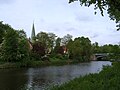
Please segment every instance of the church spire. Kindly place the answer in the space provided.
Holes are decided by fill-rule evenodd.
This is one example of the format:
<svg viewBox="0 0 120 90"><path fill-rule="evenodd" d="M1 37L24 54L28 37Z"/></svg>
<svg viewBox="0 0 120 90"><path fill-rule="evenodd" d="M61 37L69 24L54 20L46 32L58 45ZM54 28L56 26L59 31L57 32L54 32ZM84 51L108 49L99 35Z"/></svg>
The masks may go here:
<svg viewBox="0 0 120 90"><path fill-rule="evenodd" d="M33 23L31 36L31 40L33 44L35 41L35 30L34 21Z"/></svg>

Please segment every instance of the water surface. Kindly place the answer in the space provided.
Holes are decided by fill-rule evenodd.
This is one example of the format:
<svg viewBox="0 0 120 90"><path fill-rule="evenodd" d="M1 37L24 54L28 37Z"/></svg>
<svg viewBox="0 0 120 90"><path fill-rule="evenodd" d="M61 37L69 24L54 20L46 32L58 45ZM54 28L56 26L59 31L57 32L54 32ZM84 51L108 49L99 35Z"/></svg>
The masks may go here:
<svg viewBox="0 0 120 90"><path fill-rule="evenodd" d="M83 76L90 73L97 73L101 71L104 64L105 65L111 65L111 62L107 61L91 61L91 62L75 64L73 65L56 66L51 66L39 68L34 68L18 69L1 69L0 72L0 90L22 90L23 88L24 87L29 88L31 90L43 90L48 87L53 86L51 85L61 84L70 80L74 79L75 77L79 77L81 75Z"/></svg>

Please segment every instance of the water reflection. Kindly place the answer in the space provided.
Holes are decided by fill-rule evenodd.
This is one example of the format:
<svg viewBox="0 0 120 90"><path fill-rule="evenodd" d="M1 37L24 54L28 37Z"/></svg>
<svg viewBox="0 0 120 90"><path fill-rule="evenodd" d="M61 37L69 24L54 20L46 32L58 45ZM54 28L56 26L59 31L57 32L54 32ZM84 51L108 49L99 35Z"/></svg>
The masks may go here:
<svg viewBox="0 0 120 90"><path fill-rule="evenodd" d="M57 84L62 84L62 83L70 80L76 77L80 77L78 76L83 75L91 73L97 73L102 69L102 65L111 65L111 63L107 61L93 61L95 62L86 63L82 63L74 65L55 66L52 66L40 68L35 68L23 69L19 69L15 70L17 69L5 70L0 70L0 90L17 90L25 86L30 89L30 88L36 90L42 90L47 87L51 87L49 86Z"/></svg>
<svg viewBox="0 0 120 90"><path fill-rule="evenodd" d="M6 69L8 70L0 70L0 90L20 90L23 86L24 88L24 86L26 83L28 79L26 75L24 74L26 71L27 70L23 70L19 69L21 70L16 69L18 70L14 69L8 69L10 70ZM21 72L22 70L22 74Z"/></svg>

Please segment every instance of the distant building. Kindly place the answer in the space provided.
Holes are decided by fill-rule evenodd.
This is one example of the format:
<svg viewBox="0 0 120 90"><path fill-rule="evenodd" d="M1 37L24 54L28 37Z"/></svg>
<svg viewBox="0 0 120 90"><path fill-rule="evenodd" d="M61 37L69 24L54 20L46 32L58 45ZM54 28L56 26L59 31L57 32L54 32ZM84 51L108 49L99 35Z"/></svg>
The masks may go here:
<svg viewBox="0 0 120 90"><path fill-rule="evenodd" d="M29 38L28 40L27 38L30 50L34 49L33 48L32 44Z"/></svg>
<svg viewBox="0 0 120 90"><path fill-rule="evenodd" d="M31 51L33 49L33 45L32 45L35 41L36 40L35 35L35 30L34 21L32 27L31 37L29 37L28 41L30 49Z"/></svg>
<svg viewBox="0 0 120 90"><path fill-rule="evenodd" d="M66 46L63 45L62 47L61 45L57 51L57 53L64 55L64 54L68 54L68 50Z"/></svg>
<svg viewBox="0 0 120 90"><path fill-rule="evenodd" d="M63 50L64 55L65 54L68 54L68 50L66 46L62 46Z"/></svg>
<svg viewBox="0 0 120 90"><path fill-rule="evenodd" d="M35 28L34 23L33 23L31 36L31 42L34 43L36 39L35 38Z"/></svg>

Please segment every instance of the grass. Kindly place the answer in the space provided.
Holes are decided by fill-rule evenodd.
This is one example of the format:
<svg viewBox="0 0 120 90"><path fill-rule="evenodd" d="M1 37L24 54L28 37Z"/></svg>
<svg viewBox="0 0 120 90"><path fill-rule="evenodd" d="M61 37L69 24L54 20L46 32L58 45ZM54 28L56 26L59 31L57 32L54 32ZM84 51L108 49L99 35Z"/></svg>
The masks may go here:
<svg viewBox="0 0 120 90"><path fill-rule="evenodd" d="M62 59L62 60L58 58L50 58L49 62L48 60L43 61L41 60L27 60L20 62L12 63L14 62L0 62L0 69L14 68L28 67L37 67L50 66L59 66L69 64L80 63L78 61L66 60Z"/></svg>
<svg viewBox="0 0 120 90"><path fill-rule="evenodd" d="M49 90L120 90L120 62L116 62L111 66L105 66L101 72L97 74L90 74L83 77L75 78L75 79L63 84L59 86L60 85L54 86Z"/></svg>
<svg viewBox="0 0 120 90"><path fill-rule="evenodd" d="M17 67L15 63L1 63L0 65L0 69L12 68L16 68Z"/></svg>

